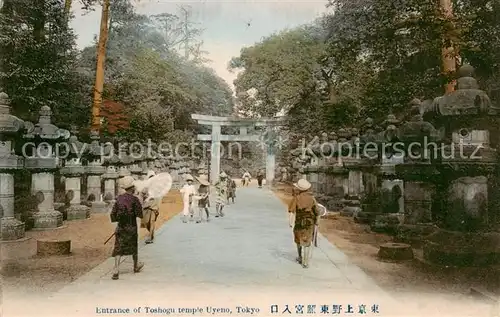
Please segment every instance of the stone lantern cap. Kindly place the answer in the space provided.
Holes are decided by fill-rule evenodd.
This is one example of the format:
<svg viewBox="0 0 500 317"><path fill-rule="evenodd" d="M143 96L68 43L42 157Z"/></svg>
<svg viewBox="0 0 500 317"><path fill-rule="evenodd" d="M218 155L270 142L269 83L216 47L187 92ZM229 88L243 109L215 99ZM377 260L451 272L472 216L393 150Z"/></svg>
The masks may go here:
<svg viewBox="0 0 500 317"><path fill-rule="evenodd" d="M418 142L422 140L426 137L428 138L428 141L436 141L440 140L440 135L438 130L429 122L423 120L422 116L420 111L422 103L417 99L413 99L409 105L411 108L410 114L411 116L410 120L399 127L398 132L398 138L404 142Z"/></svg>
<svg viewBox="0 0 500 317"><path fill-rule="evenodd" d="M448 94L434 99L433 104L428 111L437 111L439 116L466 116L497 115L500 113L500 109L494 106L485 91L479 89L479 85L474 77L474 68L469 65L464 65L458 70L457 89L453 92Z"/></svg>
<svg viewBox="0 0 500 317"><path fill-rule="evenodd" d="M44 141L61 141L69 139L70 135L69 131L65 129L62 129L52 124L52 112L50 107L46 106L42 106L39 112L39 118L38 123L34 124L30 122L25 123L26 134L23 136L28 139L40 139Z"/></svg>
<svg viewBox="0 0 500 317"><path fill-rule="evenodd" d="M11 115L10 110L11 110L10 105L10 101L8 96L5 92L0 92L0 134L4 135L11 134L16 134L22 131L25 125L24 121L15 116Z"/></svg>
<svg viewBox="0 0 500 317"><path fill-rule="evenodd" d="M116 179L120 177L118 170L113 166L108 166L106 169L105 173L102 175L103 179Z"/></svg>
<svg viewBox="0 0 500 317"><path fill-rule="evenodd" d="M68 139L69 150L71 157L76 157L81 158L80 155L85 155L89 150L89 144L85 143L79 141L77 136L73 135Z"/></svg>

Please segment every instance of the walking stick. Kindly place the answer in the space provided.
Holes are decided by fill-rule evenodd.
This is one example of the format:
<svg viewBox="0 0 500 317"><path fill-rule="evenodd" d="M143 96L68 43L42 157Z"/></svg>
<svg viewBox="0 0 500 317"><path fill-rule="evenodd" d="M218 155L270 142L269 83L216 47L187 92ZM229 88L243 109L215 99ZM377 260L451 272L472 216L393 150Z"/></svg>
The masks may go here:
<svg viewBox="0 0 500 317"><path fill-rule="evenodd" d="M108 243L106 242L110 242L109 241L113 236L115 236L115 232L116 233L115 231L104 243L104 245Z"/></svg>

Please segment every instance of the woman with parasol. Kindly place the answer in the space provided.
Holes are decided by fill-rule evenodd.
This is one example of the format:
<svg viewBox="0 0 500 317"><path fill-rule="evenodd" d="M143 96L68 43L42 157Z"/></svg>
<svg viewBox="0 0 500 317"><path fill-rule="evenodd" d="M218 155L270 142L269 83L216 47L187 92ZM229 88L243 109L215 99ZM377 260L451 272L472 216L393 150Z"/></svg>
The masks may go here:
<svg viewBox="0 0 500 317"><path fill-rule="evenodd" d="M306 179L301 179L293 185L295 186L294 196L288 207L289 217L289 223L290 227L293 227L294 238L297 248L298 256L296 260L299 263L306 269L309 265L309 259L311 255L311 246L315 233L315 229L319 221L319 207L314 197L310 191L311 185Z"/></svg>

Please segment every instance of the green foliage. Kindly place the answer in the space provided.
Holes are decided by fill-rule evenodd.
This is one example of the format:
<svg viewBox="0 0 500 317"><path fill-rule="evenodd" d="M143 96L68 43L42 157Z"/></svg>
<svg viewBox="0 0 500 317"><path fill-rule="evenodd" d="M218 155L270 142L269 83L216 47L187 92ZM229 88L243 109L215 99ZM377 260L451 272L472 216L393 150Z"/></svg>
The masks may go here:
<svg viewBox="0 0 500 317"><path fill-rule="evenodd" d="M182 52L182 44L186 38L196 45L195 38L201 30L185 28L182 19L172 14L163 14L152 17L137 14L128 0L112 1L111 10L109 38L107 47L106 68L105 98L125 105L125 110L130 119L130 129L118 131L117 136L135 139L150 139L157 141L172 137L178 138L183 131L195 129L196 125L190 118L192 112L217 115L228 115L232 113L233 105L232 92L228 85L210 69L200 64L201 52L197 55L191 52L189 61L179 55L179 44ZM95 58L96 46L83 49L80 60L80 72L91 81L95 75ZM172 28L182 28L180 35L168 29L165 19L180 24ZM86 89L94 89L90 86Z"/></svg>
<svg viewBox="0 0 500 317"><path fill-rule="evenodd" d="M306 27L292 30L286 30L268 37L261 42L251 47L243 48L239 57L233 59L229 65L230 69L244 68L235 81L235 85L237 90L238 100L241 104L241 111L254 113L264 116L272 116L284 109L288 109L302 100L306 96L315 91L316 85L314 74L318 59L322 53L323 46L319 38L310 33Z"/></svg>
<svg viewBox="0 0 500 317"><path fill-rule="evenodd" d="M87 121L88 115L84 112L85 108L82 92L79 87L80 77L76 72L76 52L74 48L75 36L67 26L64 14L64 2L55 0L40 1L32 0L6 0L0 14L0 28L2 32L0 39L0 86L11 98L14 113L24 119L35 120L42 105L46 105L51 107L55 114L55 121L69 124Z"/></svg>
<svg viewBox="0 0 500 317"><path fill-rule="evenodd" d="M454 1L454 18L444 18L439 1L403 0L330 0L331 13L305 27L284 31L266 38L252 46L242 50L240 55L229 62L229 69L242 69L235 83L242 112L253 115L270 116L285 108L290 130L303 133L308 132L313 133L351 125L369 116L380 122L390 113L398 115L407 110L406 104L413 98L428 99L444 94L444 84L453 79L453 75L442 73L442 46L452 43L463 62L471 63L475 68L482 88L491 93L493 97L500 96L499 72L500 60L500 2L495 0L468 0ZM296 40L303 37L308 40ZM252 97L249 90L255 92Z"/></svg>

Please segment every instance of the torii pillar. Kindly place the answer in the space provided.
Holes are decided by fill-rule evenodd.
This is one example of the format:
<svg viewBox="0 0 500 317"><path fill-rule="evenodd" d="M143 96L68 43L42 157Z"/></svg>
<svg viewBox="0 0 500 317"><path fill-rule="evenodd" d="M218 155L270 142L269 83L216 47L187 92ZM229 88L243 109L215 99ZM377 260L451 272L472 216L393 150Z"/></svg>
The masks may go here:
<svg viewBox="0 0 500 317"><path fill-rule="evenodd" d="M198 135L197 139L200 141L211 141L210 181L213 185L217 181L220 173L220 165L221 141L234 142L261 142L261 139L259 135L248 135L246 130L250 127L257 126L269 126L277 123L280 119L256 119L244 118L222 117L194 114L191 114L192 119L197 120L199 125L210 125L212 129L211 135ZM274 150L268 147L266 150L266 183L271 184L274 179L275 171L275 157ZM221 126L226 126L239 127L241 133L237 135L221 135Z"/></svg>

